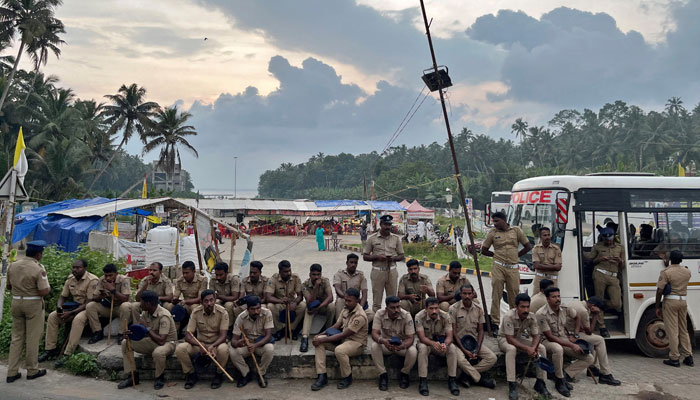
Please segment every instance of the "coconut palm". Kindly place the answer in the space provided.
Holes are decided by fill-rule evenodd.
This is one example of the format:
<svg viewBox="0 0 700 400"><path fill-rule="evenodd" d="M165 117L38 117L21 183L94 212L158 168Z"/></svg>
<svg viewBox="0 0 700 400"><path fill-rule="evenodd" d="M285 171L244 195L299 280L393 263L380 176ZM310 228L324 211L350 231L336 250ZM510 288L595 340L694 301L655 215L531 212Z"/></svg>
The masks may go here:
<svg viewBox="0 0 700 400"><path fill-rule="evenodd" d="M83 132L82 136L90 151L90 159L91 165L95 166L99 163L106 162L114 151L113 147L114 135L108 132L108 126L103 115L104 103L98 103L94 100L80 100L74 104L79 116L78 127Z"/></svg>
<svg viewBox="0 0 700 400"><path fill-rule="evenodd" d="M25 98L24 103L26 103L30 96L36 80L39 74L39 70L42 65L46 65L50 51L59 59L62 50L58 47L66 42L59 38L59 34L65 33L64 24L59 20L54 18L50 22L46 24L44 34L38 37L33 41L27 45L27 50L32 60L34 68L34 75Z"/></svg>
<svg viewBox="0 0 700 400"><path fill-rule="evenodd" d="M29 146L38 151L42 149L45 143L52 139L56 138L60 139L74 137L78 137L80 131L75 129L75 125L78 119L78 112L73 106L75 97L71 89L58 89L49 90L44 96L33 95L38 106L28 110L33 119L37 122L36 132L32 134L29 140Z"/></svg>

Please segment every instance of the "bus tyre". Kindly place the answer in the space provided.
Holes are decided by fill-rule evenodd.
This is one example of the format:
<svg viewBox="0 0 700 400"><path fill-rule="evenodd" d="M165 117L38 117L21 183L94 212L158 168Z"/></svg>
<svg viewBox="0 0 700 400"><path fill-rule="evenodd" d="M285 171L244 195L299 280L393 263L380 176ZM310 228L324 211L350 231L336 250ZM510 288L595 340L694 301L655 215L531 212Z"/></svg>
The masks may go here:
<svg viewBox="0 0 700 400"><path fill-rule="evenodd" d="M669 341L664 326L663 321L658 318L655 313L655 307L651 306L643 314L637 329L635 340L638 347L643 354L648 357L658 358L667 356Z"/></svg>

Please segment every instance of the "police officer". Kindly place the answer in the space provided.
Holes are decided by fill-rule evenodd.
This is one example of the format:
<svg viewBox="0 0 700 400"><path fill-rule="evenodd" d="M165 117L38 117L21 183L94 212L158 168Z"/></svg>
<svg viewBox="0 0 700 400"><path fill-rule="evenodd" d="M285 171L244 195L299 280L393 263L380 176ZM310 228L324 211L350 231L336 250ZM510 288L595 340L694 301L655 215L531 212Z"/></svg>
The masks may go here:
<svg viewBox="0 0 700 400"><path fill-rule="evenodd" d="M26 343L26 357L27 379L35 379L45 375L47 370L38 368L38 352L41 337L43 333L44 311L43 297L49 293L50 287L44 267L40 263L46 243L38 240L27 243L27 248L24 256L10 265L7 271L7 285L12 294L12 301L10 309L12 317L12 336L10 346L8 365L7 383L12 383L21 377L19 370L20 358Z"/></svg>
<svg viewBox="0 0 700 400"><path fill-rule="evenodd" d="M238 276L230 273L228 264L224 262L217 262L214 266L215 277L209 281L209 289L215 292L217 300L217 304L222 305L226 310L229 317L229 329L231 328L237 315L235 312L236 302L240 293L240 280Z"/></svg>
<svg viewBox="0 0 700 400"><path fill-rule="evenodd" d="M368 237L363 252L363 260L372 262L372 271L370 276L373 293L373 311L375 312L381 308L381 304L385 291L387 296L396 296L397 292L397 287L398 273L396 269L396 261L400 261L404 260L404 252L401 238L397 235L391 233L393 218L391 215L385 215L380 218L380 231Z"/></svg>
<svg viewBox="0 0 700 400"><path fill-rule="evenodd" d="M494 258L491 274L492 284L492 292L491 319L495 334L498 330L498 326L500 322L500 306L504 285L507 292L509 305L511 309L515 307L514 300L519 290L520 275L518 268L518 259L530 251L531 245L527 238L519 227L507 224L505 214L501 212L495 212L492 218L494 226L487 234L481 248L481 253L486 256ZM519 243L524 247L518 251ZM493 252L488 249L493 245Z"/></svg>
<svg viewBox="0 0 700 400"><path fill-rule="evenodd" d="M270 310L261 307L261 301L258 296L250 295L247 299L247 308L237 317L233 329L233 338L230 343L229 354L232 362L242 375L237 383L237 387L243 387L253 379L253 374L244 359L254 354L258 356L260 372L265 380L263 382L258 375L258 383L260 387L267 387L267 379L266 372L273 358L274 352L274 346L272 341L273 317ZM248 340L248 346L243 338L244 334Z"/></svg>
<svg viewBox="0 0 700 400"><path fill-rule="evenodd" d="M613 228L602 228L600 232L601 241L595 244L586 258L592 259L595 265L593 273L593 280L595 295L604 300L606 291L609 299L606 299L606 306L615 310L619 315L622 311L622 301L619 277L621 269L625 262L623 247L615 241L615 236ZM601 336L606 337L610 336L604 321L604 313L601 312L599 318L600 332Z"/></svg>
<svg viewBox="0 0 700 400"><path fill-rule="evenodd" d="M346 256L346 269L341 269L334 274L333 281L333 285L336 294L335 309L335 315L338 319L346 305L344 299L345 293L349 288L353 288L357 290L361 293L360 304L366 314L368 321L373 321L374 314L373 310L369 310L367 305L368 291L367 281L363 272L357 270L359 258L357 254L351 253Z"/></svg>
<svg viewBox="0 0 700 400"><path fill-rule="evenodd" d="M540 239L540 243L534 246L532 256L533 266L535 270L534 289L534 295L540 291L539 282L543 279L550 279L556 287L558 280L558 275L562 265L562 260L561 251L558 245L551 242L551 230L547 227L540 227L539 231Z"/></svg>
<svg viewBox="0 0 700 400"><path fill-rule="evenodd" d="M414 342L415 330L413 319L408 311L402 309L399 298L395 296L388 296L385 301L386 307L375 313L372 331L373 342L371 346L372 359L380 374L378 384L379 390L384 391L388 390L388 376L384 362L384 355L395 354L404 357L404 363L400 373L400 387L405 390L410 384L410 372L416 362L417 352Z"/></svg>
<svg viewBox="0 0 700 400"><path fill-rule="evenodd" d="M292 273L291 264L288 260L281 260L278 265L278 272L271 277L265 290L266 300L269 308L273 315L273 322L275 326L275 339L279 340L285 337L285 333L288 323L292 331L292 340L296 340L298 336L297 328L304 316L304 311L306 304L303 300L302 287L302 283L298 275ZM290 311L294 311L295 316L290 315L291 322L286 320L286 310L288 306ZM281 313L285 313L284 322L280 321Z"/></svg>
<svg viewBox="0 0 700 400"><path fill-rule="evenodd" d="M683 363L688 366L694 366L691 343L687 327L687 305L686 300L688 284L692 274L687 267L679 265L683 260L683 254L679 251L675 250L670 252L670 266L660 272L657 288L656 299L656 315L663 320L665 328L669 338L669 359L663 361L665 365L680 367L679 357L683 357ZM664 291L668 284L670 290ZM660 301L663 295L663 305Z"/></svg>
<svg viewBox="0 0 700 400"><path fill-rule="evenodd" d="M456 383L457 360L456 355L457 350L453 344L453 328L450 317L447 312L443 311L439 308L439 302L435 297L431 297L425 300L425 309L420 311L415 318L416 331L419 341L417 345L418 357L419 393L424 396L429 396L429 389L427 380L429 356L431 353L437 356L446 357L447 361L448 377L448 388L453 395L459 395L459 389Z"/></svg>
<svg viewBox="0 0 700 400"><path fill-rule="evenodd" d="M469 279L462 275L462 265L457 261L453 261L449 263L448 273L437 280L436 292L437 298L440 302L440 309L443 311L448 312L450 306L457 302L455 295L463 285L471 285Z"/></svg>
<svg viewBox="0 0 700 400"><path fill-rule="evenodd" d="M333 302L333 295L330 282L327 278L322 276L322 266L319 264L311 264L310 269L309 278L302 285L303 295L307 305L304 312L304 317L302 331L302 337L300 345L300 352L308 352L308 337L310 333L313 319L316 314L321 314L326 316L326 321L327 325L332 325L334 320L335 306L330 304Z"/></svg>
<svg viewBox="0 0 700 400"><path fill-rule="evenodd" d="M408 273L403 275L399 281L398 296L401 300L400 304L401 308L409 312L414 317L420 310L424 309L424 301L428 296L435 297L435 292L432 287L432 282L426 275L418 273L420 269L418 260L412 259L406 263Z"/></svg>
<svg viewBox="0 0 700 400"><path fill-rule="evenodd" d="M539 291L536 294L532 296L530 304L530 312L535 313L541 308L547 304L547 300L545 294L544 296L544 291L549 287L554 286L553 281L546 279L541 279L538 283L538 287Z"/></svg>
<svg viewBox="0 0 700 400"><path fill-rule="evenodd" d="M262 301L265 297L265 290L268 285L269 278L263 275L262 272L263 264L259 261L251 261L250 266L249 275L242 280L240 287L239 300L246 296L255 295ZM238 313L242 312L247 306L242 300L237 303L242 303L236 311Z"/></svg>
<svg viewBox="0 0 700 400"><path fill-rule="evenodd" d="M190 316L194 308L201 304L201 294L207 287L206 278L195 271L195 264L191 261L185 261L182 266L182 276L176 279L174 284L173 303L183 305L187 311ZM183 299L180 299L181 295Z"/></svg>
<svg viewBox="0 0 700 400"><path fill-rule="evenodd" d="M129 301L131 296L130 277L118 274L116 265L110 263L103 267L103 275L99 280L95 292L95 296L90 303L87 304L86 309L87 317L93 334L88 343L91 344L98 342L103 339L103 329L99 317L110 318L110 309L113 317L120 317L120 323L118 329L118 341L121 345L124 329L124 322L128 320L131 309ZM63 358L59 361L66 362ZM113 322L109 320L108 325Z"/></svg>
<svg viewBox="0 0 700 400"><path fill-rule="evenodd" d="M173 296L173 285L170 279L163 275L163 265L159 262L153 262L148 268L149 274L140 281L135 298L136 302L131 306L138 305L141 300L141 294L145 291L152 291L157 294L161 306L162 306L169 311L173 306L172 302ZM137 314L140 313L137 309Z"/></svg>
<svg viewBox="0 0 700 400"><path fill-rule="evenodd" d="M75 332L71 329L68 341L77 343L82 333L87 317L84 311L89 300L93 298L94 294L99 278L93 274L87 271L87 261L83 259L77 259L73 262L72 269L72 273L65 282L64 286L57 302L57 310L50 313L48 319L45 340L45 351L39 357L39 362L45 361L58 355L57 342L59 325L70 323L75 327ZM70 309L64 308L64 305L69 298L78 303L77 307Z"/></svg>

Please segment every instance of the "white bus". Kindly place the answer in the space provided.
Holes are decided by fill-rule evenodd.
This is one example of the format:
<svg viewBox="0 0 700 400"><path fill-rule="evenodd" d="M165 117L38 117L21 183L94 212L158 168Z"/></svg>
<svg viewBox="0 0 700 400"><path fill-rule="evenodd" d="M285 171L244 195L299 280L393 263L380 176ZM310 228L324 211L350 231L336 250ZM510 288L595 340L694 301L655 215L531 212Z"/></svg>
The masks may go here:
<svg viewBox="0 0 700 400"><path fill-rule="evenodd" d="M606 325L613 339L627 338L635 340L640 350L647 356L658 357L667 355L668 341L663 322L655 316L656 281L665 264L655 249L662 244L680 249L684 255L683 264L691 270L692 275L688 289L688 328L693 342L700 323L700 178L682 177L662 177L640 174L605 173L582 176L548 176L525 179L514 184L507 218L511 225L519 226L533 243L537 242L538 227L545 226L551 228L553 240L562 247L563 266L558 278L564 304L594 296L592 277L593 264L586 256L598 239L597 225L617 224L617 238L625 249L626 261L621 276L623 312L620 317L611 313L606 315Z"/></svg>

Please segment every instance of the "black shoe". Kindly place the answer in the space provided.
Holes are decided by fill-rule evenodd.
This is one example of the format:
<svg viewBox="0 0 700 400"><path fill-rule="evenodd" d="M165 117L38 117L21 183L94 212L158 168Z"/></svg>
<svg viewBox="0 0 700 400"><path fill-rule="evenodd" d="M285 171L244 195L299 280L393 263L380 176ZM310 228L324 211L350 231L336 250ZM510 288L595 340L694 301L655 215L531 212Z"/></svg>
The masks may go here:
<svg viewBox="0 0 700 400"><path fill-rule="evenodd" d="M352 383L352 374L350 374L350 375L344 378L337 384L337 388L340 389L345 389L349 387Z"/></svg>
<svg viewBox="0 0 700 400"><path fill-rule="evenodd" d="M607 374L609 375L601 375L599 379L599 383L614 386L620 386L621 382L620 381L615 379L612 374Z"/></svg>
<svg viewBox="0 0 700 400"><path fill-rule="evenodd" d="M495 384L495 380L491 378L487 378L482 375L480 379L477 383L477 385L491 389L494 389L496 385Z"/></svg>
<svg viewBox="0 0 700 400"><path fill-rule="evenodd" d="M252 371L248 371L250 372L246 375L240 378L237 383L237 387L240 388L246 386L252 379L253 378Z"/></svg>
<svg viewBox="0 0 700 400"><path fill-rule="evenodd" d="M132 387L133 383L130 374L126 377L126 378L118 384L118 389L124 389L128 387ZM139 373L135 371L134 376L134 380L137 385L139 384Z"/></svg>
<svg viewBox="0 0 700 400"><path fill-rule="evenodd" d="M543 379L537 379L535 384L534 386L534 390L546 399L551 399L551 394L548 390L545 383Z"/></svg>
<svg viewBox="0 0 700 400"><path fill-rule="evenodd" d="M100 341L104 338L104 336L101 330L100 331L93 333L93 334L90 339L89 338L88 344L92 344L96 343Z"/></svg>
<svg viewBox="0 0 700 400"><path fill-rule="evenodd" d="M40 369L36 374L32 375L27 375L26 379L29 380L33 380L41 377L46 375L47 372L46 369Z"/></svg>
<svg viewBox="0 0 700 400"><path fill-rule="evenodd" d="M223 373L216 373L212 380L211 385L211 389L217 389L221 387L223 379Z"/></svg>
<svg viewBox="0 0 700 400"><path fill-rule="evenodd" d="M124 335L122 334L118 334L117 337L117 342L120 346L121 345L123 338Z"/></svg>
<svg viewBox="0 0 700 400"><path fill-rule="evenodd" d="M459 376L457 378L457 383L465 388L469 388L471 385L471 381L472 381L470 376L463 372L461 372Z"/></svg>
<svg viewBox="0 0 700 400"><path fill-rule="evenodd" d="M455 377L448 377L448 388L452 395L457 397L460 393L459 387L457 386Z"/></svg>
<svg viewBox="0 0 700 400"><path fill-rule="evenodd" d="M602 336L604 338L609 338L610 336L609 332L606 327L601 327L599 330L600 336Z"/></svg>
<svg viewBox="0 0 700 400"><path fill-rule="evenodd" d="M195 386L198 380L198 377L196 373L191 373L187 374L186 379L185 386L184 384L185 389L190 389Z"/></svg>
<svg viewBox="0 0 700 400"><path fill-rule="evenodd" d="M575 382L575 379L571 377L566 373L564 373L564 379L563 379L566 386L569 390L569 391L573 390L574 386L570 383Z"/></svg>
<svg viewBox="0 0 700 400"><path fill-rule="evenodd" d="M693 356L688 356L684 358L683 363L684 364L693 368L694 364Z"/></svg>
<svg viewBox="0 0 700 400"><path fill-rule="evenodd" d="M21 378L21 373L17 373L17 374L13 376L9 376L6 378L6 382L8 383L12 383L17 380Z"/></svg>
<svg viewBox="0 0 700 400"><path fill-rule="evenodd" d="M292 333L292 341L295 341L299 339L299 334L298 330L293 330Z"/></svg>
<svg viewBox="0 0 700 400"><path fill-rule="evenodd" d="M591 366L590 365L589 370L587 373L588 376L600 376L601 373L600 372L599 368L595 366Z"/></svg>
<svg viewBox="0 0 700 400"><path fill-rule="evenodd" d="M155 379L154 384L154 388L155 390L159 390L163 388L165 385L165 383L164 374Z"/></svg>
<svg viewBox="0 0 700 400"><path fill-rule="evenodd" d="M317 391L321 389L327 385L328 384L328 380L326 372L321 374L318 374L317 380L313 383L311 387L312 391Z"/></svg>
<svg viewBox="0 0 700 400"><path fill-rule="evenodd" d="M663 362L666 366L667 365L680 368L680 364L679 360L674 360L666 359L668 360L663 360Z"/></svg>
<svg viewBox="0 0 700 400"><path fill-rule="evenodd" d="M65 355L65 354L59 358L55 363L54 366L55 368L59 368L63 367L70 357L70 355Z"/></svg>
<svg viewBox="0 0 700 400"><path fill-rule="evenodd" d="M38 358L38 362L43 362L56 357L60 354L59 353L58 349L53 349L51 350L47 350L42 353Z"/></svg>
<svg viewBox="0 0 700 400"><path fill-rule="evenodd" d="M284 330L280 330L273 334L273 336L277 342L278 341L282 340L285 336L285 332Z"/></svg>
<svg viewBox="0 0 700 400"><path fill-rule="evenodd" d="M429 394L429 390L428 385L427 378L419 378L419 393L424 396L428 396Z"/></svg>
<svg viewBox="0 0 700 400"><path fill-rule="evenodd" d="M308 352L308 339L307 337L303 337L301 340L300 347L299 351L303 353Z"/></svg>
<svg viewBox="0 0 700 400"><path fill-rule="evenodd" d="M511 400L518 400L517 383L515 382L508 382L509 388L509 395L508 399Z"/></svg>
<svg viewBox="0 0 700 400"><path fill-rule="evenodd" d="M404 373L400 373L400 381L399 385L401 389L405 389L409 387L410 383L410 377L409 375Z"/></svg>
<svg viewBox="0 0 700 400"><path fill-rule="evenodd" d="M383 373L379 375L378 382L378 387L380 391L387 391L388 389L388 375L387 373Z"/></svg>
<svg viewBox="0 0 700 400"><path fill-rule="evenodd" d="M566 397L570 397L570 391L567 386L565 380L560 378L555 378L555 388L562 396Z"/></svg>
<svg viewBox="0 0 700 400"><path fill-rule="evenodd" d="M258 379L257 377L259 387L264 388L266 388L268 385L268 379L267 374L265 374L261 377L263 378L262 380L258 374ZM264 383L263 381L264 378Z"/></svg>

